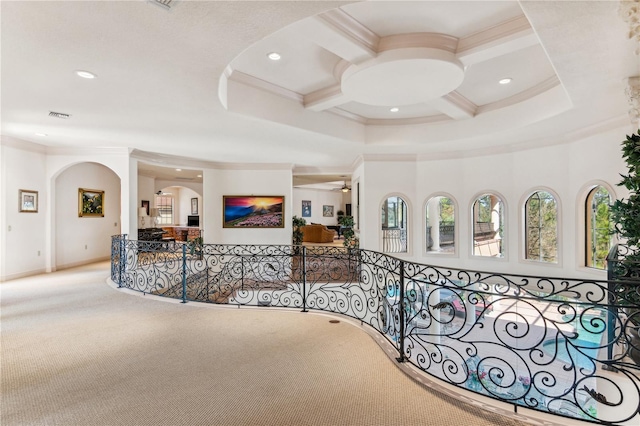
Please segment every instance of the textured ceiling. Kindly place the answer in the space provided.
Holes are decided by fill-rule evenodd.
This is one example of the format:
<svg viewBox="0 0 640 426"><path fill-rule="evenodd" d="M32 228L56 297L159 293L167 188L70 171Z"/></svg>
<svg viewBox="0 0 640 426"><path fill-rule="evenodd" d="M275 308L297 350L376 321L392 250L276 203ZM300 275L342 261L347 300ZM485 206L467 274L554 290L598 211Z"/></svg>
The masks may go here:
<svg viewBox="0 0 640 426"><path fill-rule="evenodd" d="M195 158L201 161L292 164L300 173L344 175L360 155L414 154L452 157L565 142L585 129L625 122L628 105L624 92L627 78L640 74L640 58L633 53L637 46L627 38L628 27L618 15L616 1L518 2L449 1L403 2L245 2L241 1L207 2L181 0L169 11L144 1L50 2L1 2L2 68L1 135L55 147L128 147L147 152ZM394 36L412 33L445 34L458 40L454 55L467 67L455 98L402 106L400 114L390 116L388 108L348 100L330 107L326 94L317 97L326 107L310 109L304 96L341 84L335 69L364 61L355 54L362 49L362 38L392 41ZM514 19L530 28L480 43L478 61L472 48L463 44ZM265 54L274 49L282 52L283 60L269 64ZM94 80L79 79L73 72L85 69L98 75ZM72 114L68 121L49 117L49 110ZM503 88L494 82L507 75L515 80ZM349 24L338 31L330 26L348 19ZM384 42L371 49L375 57ZM355 30L360 38L357 43L351 40Z"/></svg>

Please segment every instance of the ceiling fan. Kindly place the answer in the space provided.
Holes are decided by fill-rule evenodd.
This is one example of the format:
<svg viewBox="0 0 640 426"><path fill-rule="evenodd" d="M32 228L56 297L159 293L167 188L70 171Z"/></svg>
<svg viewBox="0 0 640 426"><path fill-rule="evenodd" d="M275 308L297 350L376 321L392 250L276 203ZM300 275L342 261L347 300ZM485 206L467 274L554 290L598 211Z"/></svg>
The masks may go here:
<svg viewBox="0 0 640 426"><path fill-rule="evenodd" d="M334 190L339 190L345 193L350 191L351 189L351 187L346 184L346 181L344 181L344 183L342 187L340 188L334 188Z"/></svg>

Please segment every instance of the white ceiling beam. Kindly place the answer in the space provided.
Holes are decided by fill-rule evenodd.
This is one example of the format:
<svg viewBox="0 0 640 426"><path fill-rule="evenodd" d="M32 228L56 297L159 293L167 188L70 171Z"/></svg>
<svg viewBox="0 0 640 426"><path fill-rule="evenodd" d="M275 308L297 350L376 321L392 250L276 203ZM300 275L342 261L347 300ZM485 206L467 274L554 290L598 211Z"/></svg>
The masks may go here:
<svg viewBox="0 0 640 426"><path fill-rule="evenodd" d="M520 16L484 30L465 37L459 40L457 51L457 58L466 66L475 64L538 44L539 40L533 29L524 15Z"/></svg>
<svg viewBox="0 0 640 426"><path fill-rule="evenodd" d="M429 104L444 114L456 120L471 118L476 114L477 106L457 92L454 91L442 97L429 102Z"/></svg>
<svg viewBox="0 0 640 426"><path fill-rule="evenodd" d="M352 63L358 63L376 56L379 37L339 8L300 22L297 29L310 40L327 50Z"/></svg>
<svg viewBox="0 0 640 426"><path fill-rule="evenodd" d="M305 108L315 111L322 111L349 102L349 99L342 93L340 84L335 85L318 90L305 95L303 101Z"/></svg>

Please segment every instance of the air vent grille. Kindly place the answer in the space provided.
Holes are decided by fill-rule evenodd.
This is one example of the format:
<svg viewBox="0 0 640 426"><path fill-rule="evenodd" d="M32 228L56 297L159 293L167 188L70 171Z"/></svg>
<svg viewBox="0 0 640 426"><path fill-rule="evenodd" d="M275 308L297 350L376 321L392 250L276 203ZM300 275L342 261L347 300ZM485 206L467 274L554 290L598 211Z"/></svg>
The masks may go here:
<svg viewBox="0 0 640 426"><path fill-rule="evenodd" d="M69 114L63 113L50 111L49 114L50 117L52 117L64 119L68 119L72 116Z"/></svg>

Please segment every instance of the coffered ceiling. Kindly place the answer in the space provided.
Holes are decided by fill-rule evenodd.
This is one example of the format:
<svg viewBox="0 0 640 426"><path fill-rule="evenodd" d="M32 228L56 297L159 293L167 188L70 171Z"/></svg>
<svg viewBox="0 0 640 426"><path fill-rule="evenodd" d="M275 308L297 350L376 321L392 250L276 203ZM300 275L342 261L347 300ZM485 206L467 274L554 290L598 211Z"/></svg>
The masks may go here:
<svg viewBox="0 0 640 426"><path fill-rule="evenodd" d="M479 155L568 142L596 129L627 124L629 105L624 92L629 77L640 75L636 41L628 38L629 26L618 14L618 1L428 1L302 2L176 1L168 10L141 0L133 1L1 2L2 136L57 147L126 147L147 153L221 163L290 163L297 175L346 175L360 156L383 157L404 153L434 158ZM84 80L74 73L79 70L91 71L97 78ZM48 116L51 111L69 114L67 120ZM269 60L268 53L278 52L280 61ZM498 84L504 78L511 78L510 84Z"/></svg>

